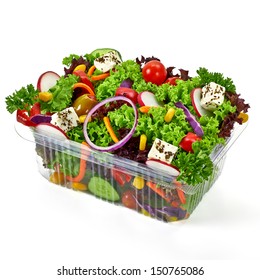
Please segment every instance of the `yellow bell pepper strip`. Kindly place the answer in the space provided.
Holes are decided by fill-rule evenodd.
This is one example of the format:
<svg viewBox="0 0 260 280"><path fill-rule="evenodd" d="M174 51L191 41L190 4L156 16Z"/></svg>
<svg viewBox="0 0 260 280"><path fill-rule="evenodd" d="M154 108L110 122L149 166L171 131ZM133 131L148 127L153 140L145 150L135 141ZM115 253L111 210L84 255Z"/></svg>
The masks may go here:
<svg viewBox="0 0 260 280"><path fill-rule="evenodd" d="M85 175L87 164L86 160L82 157L80 159L80 163L79 172L77 176L75 177L73 177L68 175L67 174L66 179L72 182L74 182L78 183L83 180L83 179ZM81 153L82 155L86 155L84 148L82 148ZM86 142L82 142L82 146L83 145L89 146L88 145Z"/></svg>
<svg viewBox="0 0 260 280"><path fill-rule="evenodd" d="M110 135L112 139L115 143L119 142L118 138L117 137L114 132L109 119L106 115L103 119L105 125L108 131L108 132Z"/></svg>
<svg viewBox="0 0 260 280"><path fill-rule="evenodd" d="M75 83L73 86L73 89L80 88L87 90L90 96L95 96L95 94L93 90L92 91L91 87L84 83L80 82L79 83Z"/></svg>
<svg viewBox="0 0 260 280"><path fill-rule="evenodd" d="M72 71L76 71L80 70L85 72L86 70L86 65L85 64L81 64L77 66L76 66L74 70Z"/></svg>

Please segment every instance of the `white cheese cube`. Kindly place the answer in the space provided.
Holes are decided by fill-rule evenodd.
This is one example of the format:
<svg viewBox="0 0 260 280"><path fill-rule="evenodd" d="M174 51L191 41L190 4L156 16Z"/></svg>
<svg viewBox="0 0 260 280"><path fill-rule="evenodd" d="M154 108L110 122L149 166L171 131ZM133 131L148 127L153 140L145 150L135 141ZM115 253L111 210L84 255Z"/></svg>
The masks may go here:
<svg viewBox="0 0 260 280"><path fill-rule="evenodd" d="M121 63L122 62L117 52L115 51L111 51L99 57L94 60L94 65L96 68L104 73L114 68L115 66L116 65Z"/></svg>
<svg viewBox="0 0 260 280"><path fill-rule="evenodd" d="M160 160L169 164L171 164L172 160L173 160L174 156L178 149L179 148L175 146L157 138L156 138L148 154L148 158L151 159L156 159Z"/></svg>
<svg viewBox="0 0 260 280"><path fill-rule="evenodd" d="M224 102L224 99L225 87L222 86L214 82L210 82L210 83L206 85L202 88L201 105L204 109L211 111L213 111Z"/></svg>
<svg viewBox="0 0 260 280"><path fill-rule="evenodd" d="M70 107L63 110L52 115L52 117L51 124L55 125L62 129L65 133L77 126L78 126L79 120L79 119L73 107Z"/></svg>

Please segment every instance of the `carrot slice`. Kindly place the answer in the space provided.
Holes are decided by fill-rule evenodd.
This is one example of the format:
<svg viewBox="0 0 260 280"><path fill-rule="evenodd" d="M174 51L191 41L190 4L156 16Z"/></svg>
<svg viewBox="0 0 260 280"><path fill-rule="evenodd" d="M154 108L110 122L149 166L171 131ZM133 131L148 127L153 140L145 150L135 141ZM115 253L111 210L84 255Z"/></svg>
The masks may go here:
<svg viewBox="0 0 260 280"><path fill-rule="evenodd" d="M182 185L181 182L176 181L178 180L174 180L174 184L177 185L176 191L181 203L184 204L186 203L186 198L184 193L181 189L177 188L180 187Z"/></svg>
<svg viewBox="0 0 260 280"><path fill-rule="evenodd" d="M91 76L91 80L96 81L100 80L104 80L106 78L110 76L110 73L102 73L104 74L94 75L96 76Z"/></svg>
<svg viewBox="0 0 260 280"><path fill-rule="evenodd" d="M141 113L148 113L151 107L152 106L141 106L139 109Z"/></svg>
<svg viewBox="0 0 260 280"><path fill-rule="evenodd" d="M106 115L103 119L103 120L108 131L112 139L115 143L119 142L118 138L117 137L114 132L109 119Z"/></svg>
<svg viewBox="0 0 260 280"><path fill-rule="evenodd" d="M86 160L81 157L80 159L80 163L79 172L77 176L75 177L73 177L68 175L67 174L66 179L72 182L77 182L77 183L81 181L84 178L86 170L87 164ZM81 154L84 155L85 155L85 152L83 148L82 147ZM83 145L89 146L88 145L86 142L82 142L82 146Z"/></svg>
<svg viewBox="0 0 260 280"><path fill-rule="evenodd" d="M83 88L83 89L87 90L90 96L95 96L95 93L94 92L87 84L79 82L80 83L76 83L73 85L73 89L79 88Z"/></svg>
<svg viewBox="0 0 260 280"><path fill-rule="evenodd" d="M160 196L166 201L171 204L172 207L178 207L179 205L179 203L175 201L172 201L171 199L162 188L158 187L157 188L157 184L150 182L146 182L146 185L149 187L156 193Z"/></svg>
<svg viewBox="0 0 260 280"><path fill-rule="evenodd" d="M89 69L87 73L88 76L92 76L96 68L95 65L92 65Z"/></svg>

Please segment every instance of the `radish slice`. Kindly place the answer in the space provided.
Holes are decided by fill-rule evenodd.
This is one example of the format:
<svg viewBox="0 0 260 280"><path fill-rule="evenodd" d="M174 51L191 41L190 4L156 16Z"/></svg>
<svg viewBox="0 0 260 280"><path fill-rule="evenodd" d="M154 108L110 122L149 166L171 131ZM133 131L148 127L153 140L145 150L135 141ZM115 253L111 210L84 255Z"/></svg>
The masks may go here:
<svg viewBox="0 0 260 280"><path fill-rule="evenodd" d="M37 89L42 92L48 91L49 89L55 85L58 79L60 79L60 76L56 73L52 71L48 71L44 73L38 78L37 87Z"/></svg>
<svg viewBox="0 0 260 280"><path fill-rule="evenodd" d="M158 102L155 96L152 92L147 91L143 91L145 92L142 92L138 95L137 100L140 106L151 106L158 107L164 105L160 102Z"/></svg>
<svg viewBox="0 0 260 280"><path fill-rule="evenodd" d="M191 98L192 104L197 115L200 117L204 115L209 115L213 114L209 111L205 109L201 106L201 99L202 89L200 88L196 88L192 90L190 96L191 94Z"/></svg>
<svg viewBox="0 0 260 280"><path fill-rule="evenodd" d="M86 141L89 145L92 148L96 150L106 152L110 152L122 147L125 143L129 141L134 133L137 125L138 119L138 113L137 109L135 105L130 99L123 96L116 96L114 97L108 98L102 101L92 108L87 115L87 116L83 124L83 130ZM135 118L133 127L132 128L128 134L122 139L118 142L112 145L107 147L103 147L95 145L90 139L88 135L87 129L87 125L91 118L91 117L95 111L104 105L110 102L114 102L115 101L124 101L128 103L132 106L134 110L134 114Z"/></svg>
<svg viewBox="0 0 260 280"><path fill-rule="evenodd" d="M63 130L56 126L50 123L39 123L35 128L35 130L36 132L45 136L52 137L59 140L65 140L69 139L68 137Z"/></svg>
<svg viewBox="0 0 260 280"><path fill-rule="evenodd" d="M177 177L180 173L179 169L175 166L159 160L155 159L149 159L146 161L146 165L148 165L150 167L159 171L160 170L170 174L171 175Z"/></svg>

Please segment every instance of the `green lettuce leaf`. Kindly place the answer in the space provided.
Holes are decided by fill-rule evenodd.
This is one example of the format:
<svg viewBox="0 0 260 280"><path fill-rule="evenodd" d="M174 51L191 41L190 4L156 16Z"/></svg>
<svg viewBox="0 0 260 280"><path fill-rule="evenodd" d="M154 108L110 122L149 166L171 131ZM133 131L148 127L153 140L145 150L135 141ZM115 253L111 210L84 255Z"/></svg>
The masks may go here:
<svg viewBox="0 0 260 280"><path fill-rule="evenodd" d="M133 81L134 81L133 88L135 89L136 85L144 81L142 77L142 74L140 70L140 66L135 62L132 60L128 60L123 62L115 67L115 71L110 71L110 75L109 77L105 79L106 80L97 86L96 91L96 97L98 101L100 101L110 97L114 96L115 94L116 89L120 86L121 82L126 79L129 78Z"/></svg>
<svg viewBox="0 0 260 280"><path fill-rule="evenodd" d="M55 151L55 152L49 164L48 163L48 168L53 169L58 162L60 170L65 176L69 175L74 177L78 175L80 166L80 158L67 154L66 151L61 152L59 151Z"/></svg>
<svg viewBox="0 0 260 280"><path fill-rule="evenodd" d="M67 77L62 76L53 87L49 89L49 92L52 93L52 99L47 102L41 101L40 100L42 113L53 112L58 112L70 106L73 93L73 85L78 82L78 77L74 75L69 74Z"/></svg>

